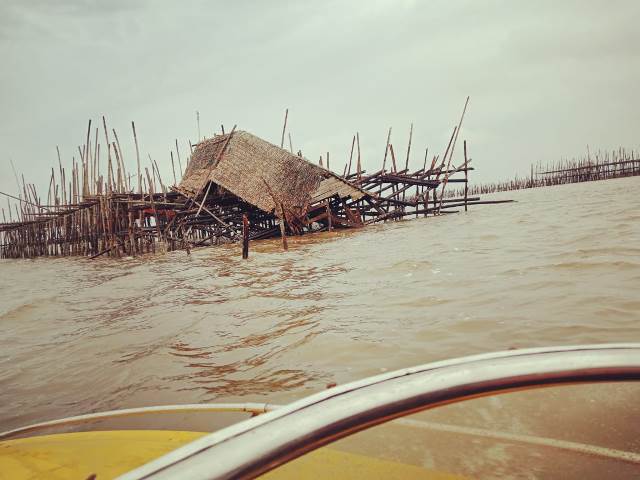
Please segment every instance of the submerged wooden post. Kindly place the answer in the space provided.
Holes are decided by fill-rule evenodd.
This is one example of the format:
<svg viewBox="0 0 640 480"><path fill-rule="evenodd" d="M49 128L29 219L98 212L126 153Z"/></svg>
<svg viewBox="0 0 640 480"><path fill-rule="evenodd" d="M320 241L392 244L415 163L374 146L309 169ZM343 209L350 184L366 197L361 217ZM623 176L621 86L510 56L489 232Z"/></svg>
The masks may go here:
<svg viewBox="0 0 640 480"><path fill-rule="evenodd" d="M282 240L283 248L286 251L288 251L288 245L286 236L285 225L285 219L284 208L282 203L280 203L279 206L280 215L280 219L279 223Z"/></svg>
<svg viewBox="0 0 640 480"><path fill-rule="evenodd" d="M243 224L243 232L242 230L243 235L242 258L247 260L249 252L249 221L246 214L243 214L242 220Z"/></svg>

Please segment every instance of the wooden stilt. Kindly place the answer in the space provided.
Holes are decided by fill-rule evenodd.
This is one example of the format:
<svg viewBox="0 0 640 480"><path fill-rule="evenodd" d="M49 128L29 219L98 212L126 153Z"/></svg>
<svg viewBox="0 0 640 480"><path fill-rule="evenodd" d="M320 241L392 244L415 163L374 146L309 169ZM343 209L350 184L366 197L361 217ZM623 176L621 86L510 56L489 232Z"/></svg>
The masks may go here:
<svg viewBox="0 0 640 480"><path fill-rule="evenodd" d="M242 219L243 229L242 231L243 235L242 254L242 258L247 260L249 253L249 232L250 226L248 218L246 214L243 214Z"/></svg>

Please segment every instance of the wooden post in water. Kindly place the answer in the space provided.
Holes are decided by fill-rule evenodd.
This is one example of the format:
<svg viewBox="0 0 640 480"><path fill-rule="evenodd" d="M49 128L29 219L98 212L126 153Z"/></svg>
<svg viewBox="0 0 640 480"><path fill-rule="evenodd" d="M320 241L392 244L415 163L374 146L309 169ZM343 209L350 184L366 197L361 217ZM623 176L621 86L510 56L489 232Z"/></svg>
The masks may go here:
<svg viewBox="0 0 640 480"><path fill-rule="evenodd" d="M283 248L286 251L288 251L288 245L286 236L285 223L285 219L284 208L282 203L279 203L280 220L279 223L282 240Z"/></svg>
<svg viewBox="0 0 640 480"><path fill-rule="evenodd" d="M534 184L534 183L533 164L531 164L530 185L529 188L533 188ZM465 151L466 149L466 140L465 142Z"/></svg>
<svg viewBox="0 0 640 480"><path fill-rule="evenodd" d="M166 254L166 243L163 234L160 229L158 211L155 204L154 198L154 194L153 183L147 168L145 167L146 174L149 185L149 197L153 212L154 212L154 216L156 231L158 239L158 243L160 243L161 252ZM155 243L151 245L155 247Z"/></svg>
<svg viewBox="0 0 640 480"><path fill-rule="evenodd" d="M463 143L464 151L464 167L465 167L464 171L465 175L464 198L464 202L465 212L468 211L468 165L467 148L467 144L465 139Z"/></svg>
<svg viewBox="0 0 640 480"><path fill-rule="evenodd" d="M242 232L243 234L242 259L248 259L249 249L249 230L250 228L249 221L246 214L243 214L242 220L243 224L243 228Z"/></svg>

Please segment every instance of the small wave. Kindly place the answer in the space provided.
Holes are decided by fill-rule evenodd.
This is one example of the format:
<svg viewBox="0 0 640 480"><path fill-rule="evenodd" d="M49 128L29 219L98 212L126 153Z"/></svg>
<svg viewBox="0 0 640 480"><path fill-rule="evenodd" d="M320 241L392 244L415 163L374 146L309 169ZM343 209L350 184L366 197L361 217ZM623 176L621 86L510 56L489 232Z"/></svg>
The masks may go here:
<svg viewBox="0 0 640 480"><path fill-rule="evenodd" d="M4 306L4 310L0 310L0 321L5 320L14 320L27 319L31 317L31 313L36 310L40 305L50 299L43 299L37 302L33 301L15 306Z"/></svg>
<svg viewBox="0 0 640 480"><path fill-rule="evenodd" d="M601 262L585 261L567 261L548 265L548 267L556 269L565 270L567 269L572 270L606 269L633 270L640 268L640 263L622 260L618 260L614 261L605 261Z"/></svg>

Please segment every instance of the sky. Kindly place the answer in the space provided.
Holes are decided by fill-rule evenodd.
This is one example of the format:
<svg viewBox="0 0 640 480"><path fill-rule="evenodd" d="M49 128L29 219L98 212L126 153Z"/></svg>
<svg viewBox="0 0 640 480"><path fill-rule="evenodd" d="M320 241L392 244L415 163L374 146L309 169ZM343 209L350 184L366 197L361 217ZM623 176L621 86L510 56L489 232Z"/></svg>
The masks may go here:
<svg viewBox="0 0 640 480"><path fill-rule="evenodd" d="M411 122L414 126L410 165L421 168L425 152L442 155L468 95L469 105L459 137L453 164L461 162L463 139L473 160L472 182L487 182L528 174L531 163L581 156L590 150L640 147L640 1L415 1L407 0L315 1L182 1L3 0L0 4L0 191L15 194L19 190L10 163L45 195L52 166L57 166L57 145L67 166L85 140L88 119L96 126L104 114L108 128L118 132L126 165L136 165L130 122L135 121L143 159L155 158L166 180L172 180L170 154L177 138L184 159L189 142L198 139L196 111L200 112L201 135L208 136L234 125L279 145L285 109L289 109L288 127L294 148L313 161L330 151L331 168L340 172L348 159L352 136L359 131L364 169L371 171L381 168L388 127L393 127L391 141L398 157L405 158Z"/></svg>

